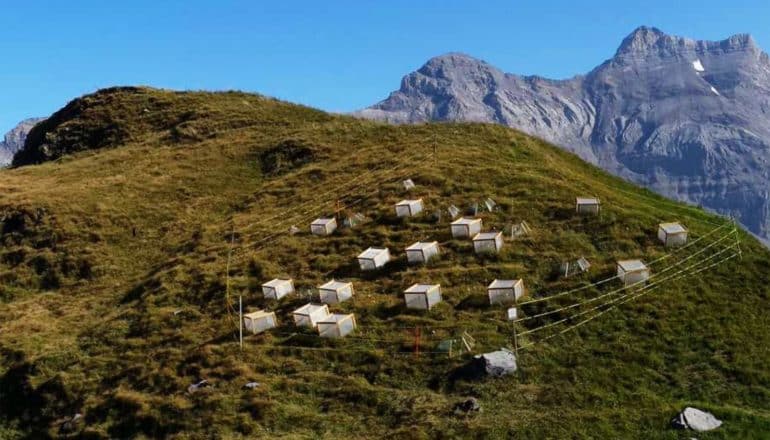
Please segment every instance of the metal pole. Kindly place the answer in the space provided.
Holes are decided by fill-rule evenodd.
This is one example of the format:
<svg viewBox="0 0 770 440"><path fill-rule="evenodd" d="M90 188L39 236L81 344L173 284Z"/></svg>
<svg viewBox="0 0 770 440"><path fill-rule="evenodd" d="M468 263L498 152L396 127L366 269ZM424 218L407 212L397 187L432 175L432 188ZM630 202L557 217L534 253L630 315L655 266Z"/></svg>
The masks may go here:
<svg viewBox="0 0 770 440"><path fill-rule="evenodd" d="M518 350L518 341L516 327L516 322L514 319L513 325L514 347L514 351L516 359L517 365L519 361ZM514 305L516 308L516 319L518 319L519 310L518 303L518 298L516 297L515 286L514 287Z"/></svg>
<svg viewBox="0 0 770 440"><path fill-rule="evenodd" d="M232 306L230 298L230 272L231 260L234 244L234 224L231 230L231 239L227 257L226 272L226 309L228 316L231 321L232 317L231 312Z"/></svg>
<svg viewBox="0 0 770 440"><path fill-rule="evenodd" d="M239 295L239 341L241 352L243 348L243 320L242 318L243 314L242 299L242 295Z"/></svg>
<svg viewBox="0 0 770 440"><path fill-rule="evenodd" d="M513 325L514 343L514 350L517 361L518 363L518 344L516 328L516 324L515 321Z"/></svg>
<svg viewBox="0 0 770 440"><path fill-rule="evenodd" d="M740 259L742 259L742 251L740 245L740 241L737 223L735 217L732 217L733 226L733 230L735 235L736 246L738 254Z"/></svg>

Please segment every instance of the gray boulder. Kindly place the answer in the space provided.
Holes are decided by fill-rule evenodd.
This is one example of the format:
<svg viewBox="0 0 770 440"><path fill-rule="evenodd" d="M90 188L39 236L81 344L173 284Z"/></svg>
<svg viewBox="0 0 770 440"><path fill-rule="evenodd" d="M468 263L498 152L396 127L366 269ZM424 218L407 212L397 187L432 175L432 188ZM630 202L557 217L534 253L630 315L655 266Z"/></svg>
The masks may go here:
<svg viewBox="0 0 770 440"><path fill-rule="evenodd" d="M479 369L483 369L483 371L486 375L496 377L512 374L517 370L516 358L513 352L503 348L503 349L496 351L475 356L474 361L477 365Z"/></svg>
<svg viewBox="0 0 770 440"><path fill-rule="evenodd" d="M711 431L721 426L723 423L712 414L692 407L688 407L672 419L671 423L673 428L680 429L690 429L699 432Z"/></svg>

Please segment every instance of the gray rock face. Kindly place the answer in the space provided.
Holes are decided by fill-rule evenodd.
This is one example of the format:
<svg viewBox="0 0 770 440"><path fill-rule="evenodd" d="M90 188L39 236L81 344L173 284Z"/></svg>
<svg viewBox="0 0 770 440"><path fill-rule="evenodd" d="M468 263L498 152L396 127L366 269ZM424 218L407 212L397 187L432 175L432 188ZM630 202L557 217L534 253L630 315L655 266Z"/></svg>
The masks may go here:
<svg viewBox="0 0 770 440"><path fill-rule="evenodd" d="M0 166L6 166L10 164L13 158L13 155L23 147L27 135L34 125L43 120L45 118L31 118L20 122L17 126L7 133L6 133L2 142L0 142Z"/></svg>
<svg viewBox="0 0 770 440"><path fill-rule="evenodd" d="M355 113L362 117L398 123L412 123L430 121L472 121L500 123L550 141L613 173L629 179L675 199L701 205L721 213L735 216L750 230L767 241L770 235L770 60L749 35L736 35L719 42L699 41L667 35L654 28L640 27L624 40L614 56L587 74L566 80L551 80L535 76L526 77L505 73L483 61L462 54L452 53L431 59L420 69L404 77L400 89L378 104Z"/></svg>

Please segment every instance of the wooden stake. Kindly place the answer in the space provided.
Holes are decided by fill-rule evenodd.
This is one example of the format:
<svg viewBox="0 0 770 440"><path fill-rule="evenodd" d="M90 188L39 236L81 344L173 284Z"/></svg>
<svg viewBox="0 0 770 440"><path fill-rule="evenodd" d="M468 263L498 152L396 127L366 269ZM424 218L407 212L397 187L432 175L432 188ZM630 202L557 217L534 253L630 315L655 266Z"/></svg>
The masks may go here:
<svg viewBox="0 0 770 440"><path fill-rule="evenodd" d="M415 327L414 336L414 351L415 357L419 357L420 343L420 339L421 331L420 327Z"/></svg>
<svg viewBox="0 0 770 440"><path fill-rule="evenodd" d="M434 136L433 147L433 151L434 165L436 165L438 164L437 151L437 145Z"/></svg>
<svg viewBox="0 0 770 440"><path fill-rule="evenodd" d="M340 214L343 210L344 209L343 206L342 202L339 200L336 201L335 209L335 213L338 218Z"/></svg>

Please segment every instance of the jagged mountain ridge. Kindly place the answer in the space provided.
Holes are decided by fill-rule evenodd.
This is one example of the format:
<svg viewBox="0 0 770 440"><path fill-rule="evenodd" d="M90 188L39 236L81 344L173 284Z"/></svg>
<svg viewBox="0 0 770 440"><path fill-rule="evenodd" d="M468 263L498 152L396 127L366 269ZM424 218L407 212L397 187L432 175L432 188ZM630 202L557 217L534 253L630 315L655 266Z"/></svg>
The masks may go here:
<svg viewBox="0 0 770 440"><path fill-rule="evenodd" d="M451 53L431 59L424 66L403 78L400 89L381 102L355 113L363 117L397 123L412 123L430 121L478 121L504 124L551 141L612 172L673 198L701 205L721 213L735 216L750 230L765 240L770 237L770 202L768 198L770 147L770 60L749 35L739 34L721 41L700 41L668 35L655 28L640 27L623 40L614 56L587 74L564 80L552 80L534 76L522 76L506 73L485 62L463 54Z"/></svg>
<svg viewBox="0 0 770 440"><path fill-rule="evenodd" d="M4 138L0 143L0 166L5 166L10 164L16 152L23 148L26 137L29 132L36 124L45 118L29 118L22 121L11 130L5 134Z"/></svg>

